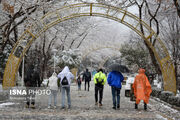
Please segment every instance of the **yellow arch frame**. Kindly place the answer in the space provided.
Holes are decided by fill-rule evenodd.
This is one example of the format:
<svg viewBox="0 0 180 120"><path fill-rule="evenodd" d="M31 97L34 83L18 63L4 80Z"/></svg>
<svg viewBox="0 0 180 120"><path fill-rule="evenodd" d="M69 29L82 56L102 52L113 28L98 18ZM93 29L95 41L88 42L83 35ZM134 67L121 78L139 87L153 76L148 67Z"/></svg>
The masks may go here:
<svg viewBox="0 0 180 120"><path fill-rule="evenodd" d="M38 38L41 34L51 27L61 22L66 20L83 16L95 16L107 18L113 20L114 20L125 25L130 28L143 38L144 40L150 47L152 49L159 64L162 72L164 83L164 90L172 91L172 92L176 93L176 79L175 74L174 67L167 49L166 48L163 43L154 31L143 21L136 16L130 13L129 12L116 7L102 4L94 3L80 3L78 4L74 4L60 8L48 13L45 15L39 20L34 21L30 26L29 24L30 27L26 29L20 37L19 39L12 50L10 55L9 56L4 73L3 80L3 88L6 89L10 87L15 86L15 77L23 56L31 45L34 40ZM140 24L143 24L142 25L145 30L145 34L143 35L140 29ZM156 39L156 41L154 45L150 42L150 38Z"/></svg>
<svg viewBox="0 0 180 120"><path fill-rule="evenodd" d="M120 46L118 49L118 47L110 46L100 46L96 47L97 46L93 47L88 47L91 49L85 50L84 54L83 52L82 60L86 58L87 56L93 52L103 49L111 49L119 51L120 50Z"/></svg>
<svg viewBox="0 0 180 120"><path fill-rule="evenodd" d="M106 62L113 57L119 56L117 54L113 54L113 55L109 57L108 55L100 64L100 67L103 67Z"/></svg>
<svg viewBox="0 0 180 120"><path fill-rule="evenodd" d="M94 47L88 47L91 48L86 51L85 52L82 58L82 61L90 54L93 52L103 49L110 48L108 49L113 49L119 51L120 51L120 48L111 46L98 46L100 47L96 47L92 48ZM108 60L110 58L106 57L105 61L101 62L99 65L99 67L104 67L101 65L104 65L104 62ZM118 55L116 54L115 54L113 55ZM117 46L117 45L116 44L116 46ZM107 58L108 58L108 59L107 60Z"/></svg>

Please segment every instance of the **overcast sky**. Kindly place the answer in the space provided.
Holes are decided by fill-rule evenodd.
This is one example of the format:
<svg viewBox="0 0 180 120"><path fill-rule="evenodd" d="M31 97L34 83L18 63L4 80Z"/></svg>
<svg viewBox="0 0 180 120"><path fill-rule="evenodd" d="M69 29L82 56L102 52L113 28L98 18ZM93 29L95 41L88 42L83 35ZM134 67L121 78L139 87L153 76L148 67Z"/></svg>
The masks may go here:
<svg viewBox="0 0 180 120"><path fill-rule="evenodd" d="M97 46L107 46L107 43L110 47L111 46L117 45L115 46L116 48L118 44L119 46L126 41L130 40L129 39L130 31L132 31L131 29L120 23L113 20L108 19L100 17L94 17L90 19L94 20L92 21L99 24L97 25L100 26L94 33L93 29L88 35L86 39L83 43L80 49L87 50L94 45L95 42ZM103 50L94 51L91 53L90 53L89 57L91 57L95 56L96 57L91 59L93 59L97 58L97 60L100 58L96 56L100 55L105 56L113 56L116 54L120 54L118 53L120 52L115 49L101 49ZM135 7L131 7L126 11L132 12L130 13L137 14L138 13L138 9ZM98 55L94 55L97 53Z"/></svg>

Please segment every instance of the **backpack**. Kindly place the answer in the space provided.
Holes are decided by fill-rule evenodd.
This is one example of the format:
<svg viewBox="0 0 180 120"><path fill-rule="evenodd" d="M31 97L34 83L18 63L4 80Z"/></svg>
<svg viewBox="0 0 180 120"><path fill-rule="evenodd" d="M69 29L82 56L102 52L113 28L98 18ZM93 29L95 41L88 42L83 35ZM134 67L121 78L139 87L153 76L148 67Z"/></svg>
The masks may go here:
<svg viewBox="0 0 180 120"><path fill-rule="evenodd" d="M85 75L85 80L86 80L90 81L91 79L91 73L90 72L86 72Z"/></svg>
<svg viewBox="0 0 180 120"><path fill-rule="evenodd" d="M102 78L100 82L100 74L98 78L96 78L96 80L98 85L102 85L103 81L104 83L104 78L103 80Z"/></svg>
<svg viewBox="0 0 180 120"><path fill-rule="evenodd" d="M62 79L61 84L64 85L68 85L69 84L67 79L66 76Z"/></svg>
<svg viewBox="0 0 180 120"><path fill-rule="evenodd" d="M91 77L91 73L89 72L86 74L87 78L90 78Z"/></svg>
<svg viewBox="0 0 180 120"><path fill-rule="evenodd" d="M104 81L104 79L101 80L101 81L97 78L96 80L98 84L102 84Z"/></svg>

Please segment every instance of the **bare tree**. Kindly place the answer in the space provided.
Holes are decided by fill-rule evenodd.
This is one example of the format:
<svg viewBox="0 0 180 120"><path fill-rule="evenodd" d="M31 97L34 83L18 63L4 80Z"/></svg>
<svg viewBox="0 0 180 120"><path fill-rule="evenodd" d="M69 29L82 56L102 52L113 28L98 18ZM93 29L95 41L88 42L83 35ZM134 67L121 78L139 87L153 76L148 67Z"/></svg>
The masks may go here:
<svg viewBox="0 0 180 120"><path fill-rule="evenodd" d="M180 41L179 43L180 39L180 21L178 15L174 14L170 14L172 15L167 15L164 20L162 24L161 23L162 35L164 40L166 44L166 45L171 53L175 69L176 80L178 80L178 73L180 73L179 68L178 70L178 66L180 66ZM180 84L180 81L177 81L177 87L179 87L178 84Z"/></svg>
<svg viewBox="0 0 180 120"><path fill-rule="evenodd" d="M156 24L156 34L159 35L159 23L156 17L159 10L161 6L161 0L158 2L158 5L153 4L153 6L157 6L155 10L154 7L152 9L156 11L152 11L150 7L149 8L149 4L152 4L147 2L149 1L145 0L146 6L147 10L148 8L148 13L150 17L151 17L149 21L150 27L152 27L152 21L154 20ZM153 43L151 38L150 42L154 45L156 41L156 39L154 39Z"/></svg>
<svg viewBox="0 0 180 120"><path fill-rule="evenodd" d="M5 22L4 20L0 25L1 30L2 28L3 41L0 46L1 46L0 52L1 54L4 50L4 48L8 45L9 45L13 46L15 42L16 43L18 38L18 34L17 27L23 23L24 23L24 21L29 17L26 15L30 15L35 12L39 5L36 4L32 6L27 7L24 11L23 9L23 5L21 5L18 11L14 13L14 7L16 6L11 6L7 3L3 3L4 9L5 12L6 10L6 16L8 16L8 20L7 18ZM11 37L12 36L14 37Z"/></svg>
<svg viewBox="0 0 180 120"><path fill-rule="evenodd" d="M174 1L174 5L176 6L178 16L180 17L180 1L176 0L172 0Z"/></svg>
<svg viewBox="0 0 180 120"><path fill-rule="evenodd" d="M161 74L161 72L159 64L158 64L154 54L152 50L148 44L144 41L145 46L148 48L149 53L151 57L152 62L156 69L156 72L159 74ZM145 5L146 3L146 6L148 6L148 8L149 8L149 6L148 5L148 2L146 0L142 0L140 3L138 0L134 0L135 4L138 6L139 10L139 18L143 20L143 8L145 8ZM149 11L148 12L152 18L151 17L152 20L150 20L150 24L153 19L157 20L155 18L160 6L160 4L158 8L157 6L157 9L154 15L153 16L150 10L150 9L147 10ZM142 24L140 24L140 28L142 33L144 34L144 30ZM131 2L133 1L131 0L130 0ZM159 28L156 29L159 30Z"/></svg>

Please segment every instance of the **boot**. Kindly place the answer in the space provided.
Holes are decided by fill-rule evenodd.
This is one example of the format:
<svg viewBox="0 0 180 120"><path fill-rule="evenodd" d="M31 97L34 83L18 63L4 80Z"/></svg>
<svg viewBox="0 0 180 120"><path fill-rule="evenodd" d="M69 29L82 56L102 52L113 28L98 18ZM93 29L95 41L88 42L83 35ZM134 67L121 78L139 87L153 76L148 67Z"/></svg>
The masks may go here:
<svg viewBox="0 0 180 120"><path fill-rule="evenodd" d="M117 105L117 109L119 110L120 109L120 105Z"/></svg>
<svg viewBox="0 0 180 120"><path fill-rule="evenodd" d="M29 102L26 102L26 106L24 107L29 108Z"/></svg>
<svg viewBox="0 0 180 120"><path fill-rule="evenodd" d="M135 103L135 109L138 109L138 104Z"/></svg>
<svg viewBox="0 0 180 120"><path fill-rule="evenodd" d="M147 110L147 105L148 104L144 103L144 110Z"/></svg>
<svg viewBox="0 0 180 120"><path fill-rule="evenodd" d="M29 108L29 105L27 103L25 107L28 108Z"/></svg>
<svg viewBox="0 0 180 120"><path fill-rule="evenodd" d="M30 108L35 109L35 105L33 104L31 104Z"/></svg>
<svg viewBox="0 0 180 120"><path fill-rule="evenodd" d="M102 104L103 103L99 102L99 106L102 106Z"/></svg>

